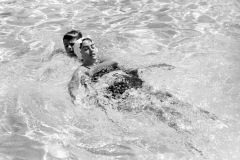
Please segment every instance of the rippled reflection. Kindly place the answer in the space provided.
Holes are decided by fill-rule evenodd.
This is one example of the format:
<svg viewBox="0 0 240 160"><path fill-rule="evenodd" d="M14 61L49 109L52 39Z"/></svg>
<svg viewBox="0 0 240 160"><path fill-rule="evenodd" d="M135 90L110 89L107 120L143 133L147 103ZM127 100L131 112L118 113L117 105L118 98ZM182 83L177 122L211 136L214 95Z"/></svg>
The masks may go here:
<svg viewBox="0 0 240 160"><path fill-rule="evenodd" d="M0 5L0 159L48 159L87 159L91 160L102 159L140 160L150 159L173 160L184 159L211 159L216 160L223 159L236 160L240 159L239 147L240 113L239 83L240 53L239 41L240 35L240 0L211 0L207 1L197 0L62 0L57 0L1 0ZM120 64L132 68L141 68L141 77L152 90L148 89L132 92L130 97L122 101L112 99L111 103L103 97L103 91L98 95L86 95L85 91L81 91L82 101L77 107L73 105L67 89L67 85L75 69L79 66L79 62L65 55L62 43L62 36L72 28L81 30L85 36L90 35L94 40L101 53L117 58ZM96 89L103 88L103 83L96 83Z"/></svg>

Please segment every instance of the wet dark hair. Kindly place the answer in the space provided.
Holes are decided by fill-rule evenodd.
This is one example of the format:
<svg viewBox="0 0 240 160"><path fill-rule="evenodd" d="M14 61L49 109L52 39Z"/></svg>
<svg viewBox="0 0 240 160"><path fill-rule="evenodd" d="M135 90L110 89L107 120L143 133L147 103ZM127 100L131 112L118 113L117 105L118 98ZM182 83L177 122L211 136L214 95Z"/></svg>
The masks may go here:
<svg viewBox="0 0 240 160"><path fill-rule="evenodd" d="M93 42L92 39L91 39L87 37L88 38L84 38L83 37L82 42L81 44L80 42L80 50L82 48L82 44L86 39L87 40L90 40L88 41Z"/></svg>
<svg viewBox="0 0 240 160"><path fill-rule="evenodd" d="M82 33L78 30L72 30L68 32L63 36L63 40L70 40L76 37L76 34L78 38L82 38Z"/></svg>

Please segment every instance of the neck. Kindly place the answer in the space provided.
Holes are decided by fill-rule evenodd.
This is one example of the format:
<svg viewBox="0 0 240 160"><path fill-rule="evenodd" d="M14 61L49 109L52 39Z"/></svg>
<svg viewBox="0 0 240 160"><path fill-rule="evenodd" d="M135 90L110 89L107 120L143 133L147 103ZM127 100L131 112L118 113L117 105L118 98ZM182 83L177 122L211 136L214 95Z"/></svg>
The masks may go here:
<svg viewBox="0 0 240 160"><path fill-rule="evenodd" d="M83 60L83 65L86 66L92 66L98 63L98 60Z"/></svg>

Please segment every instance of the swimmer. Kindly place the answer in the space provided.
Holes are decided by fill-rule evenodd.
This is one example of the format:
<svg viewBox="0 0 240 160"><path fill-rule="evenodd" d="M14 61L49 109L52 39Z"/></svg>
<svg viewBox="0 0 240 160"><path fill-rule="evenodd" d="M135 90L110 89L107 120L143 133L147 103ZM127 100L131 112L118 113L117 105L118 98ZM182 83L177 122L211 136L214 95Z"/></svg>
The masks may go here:
<svg viewBox="0 0 240 160"><path fill-rule="evenodd" d="M115 70L120 70L125 73L125 77L124 75L122 75L124 80L120 82L116 82L112 85L108 87L108 89L111 93L114 98L115 96L120 94L120 95L125 92L125 90L132 88L141 88L142 84L143 84L143 80L139 77L138 72L139 69L126 69L122 66L118 66L120 65L114 59L107 57L101 56L103 55L98 54L98 50L94 43L92 39L88 38L80 38L80 39L76 41L73 48L74 48L75 52L74 52L79 59L83 58L82 59L82 65L76 69L68 86L68 89L73 101L76 99L77 91L79 88L80 84L85 87L87 93L88 92L93 91L94 93L94 89L87 83L92 82L97 82L98 79L107 73L111 72ZM163 64L162 63L161 67L169 67L169 65ZM152 65L148 67L157 67L159 66ZM75 49L76 48L78 48L78 51Z"/></svg>
<svg viewBox="0 0 240 160"><path fill-rule="evenodd" d="M86 79L91 78L100 71L106 69L110 67L116 68L118 67L118 63L112 59L108 57L101 56L98 54L98 50L94 43L92 39L88 38L82 38L77 41L76 40L74 48L78 47L80 50L80 52L75 54L78 58L82 58L82 65L76 69L70 82L68 86L68 88L69 92L74 101L75 99L75 93L81 83L83 85L87 88L86 81Z"/></svg>
<svg viewBox="0 0 240 160"><path fill-rule="evenodd" d="M79 105L92 104L92 99L94 105L103 109L106 114L113 113L111 109L109 113L107 109L110 107L119 111L126 112L133 112L135 117L138 113L144 113L142 117L148 117L147 114L154 115L164 128L169 127L169 131L174 131L170 134L176 135L180 137L179 144L185 146L192 153L197 153L202 156L203 152L198 148L194 146L198 143L189 138L194 138L196 132L199 132L199 127L194 128L189 125L199 124L199 120L207 124L212 124L215 119L215 116L204 110L198 110L187 103L180 100L169 92L159 91L155 91L153 87L145 85L143 87L143 82L138 75L138 71L136 70L128 72L120 68L117 62L112 59L100 56L94 42L89 38L81 38L74 45L80 49L80 52L75 52L76 56L83 59L82 64L74 73L68 87L73 103L78 104L76 97L79 92L85 94L84 88L90 90L91 90L84 101L80 101ZM91 83L93 77L100 72L109 67L119 67L121 71L119 75L114 73L119 73L110 70L110 73L104 75L95 83ZM149 67L163 67L169 70L173 69L173 66L165 64L150 65ZM114 124L115 119L111 119L114 115L109 118ZM150 118L150 124L154 121L155 119ZM121 74L121 72L125 72L127 74ZM80 88L81 83L84 87ZM119 126L118 118L116 120ZM144 120L144 124L146 122L149 122Z"/></svg>
<svg viewBox="0 0 240 160"><path fill-rule="evenodd" d="M82 33L80 31L76 30L72 30L68 32L64 35L63 40L64 47L66 52L70 57L74 57L77 58L77 56L74 52L74 51L73 47L75 43L78 39L82 38Z"/></svg>

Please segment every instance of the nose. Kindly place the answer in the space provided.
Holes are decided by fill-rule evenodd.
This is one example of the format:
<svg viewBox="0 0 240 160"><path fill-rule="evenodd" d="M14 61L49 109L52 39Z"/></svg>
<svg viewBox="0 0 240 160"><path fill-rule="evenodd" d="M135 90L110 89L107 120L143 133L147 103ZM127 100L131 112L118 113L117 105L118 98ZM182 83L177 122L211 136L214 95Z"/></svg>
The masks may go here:
<svg viewBox="0 0 240 160"><path fill-rule="evenodd" d="M69 44L68 48L69 50L73 50L73 49Z"/></svg>
<svg viewBox="0 0 240 160"><path fill-rule="evenodd" d="M92 47L91 45L90 50L95 53L99 51L98 50L95 46Z"/></svg>
<svg viewBox="0 0 240 160"><path fill-rule="evenodd" d="M95 48L90 47L90 52L93 54L95 54Z"/></svg>

